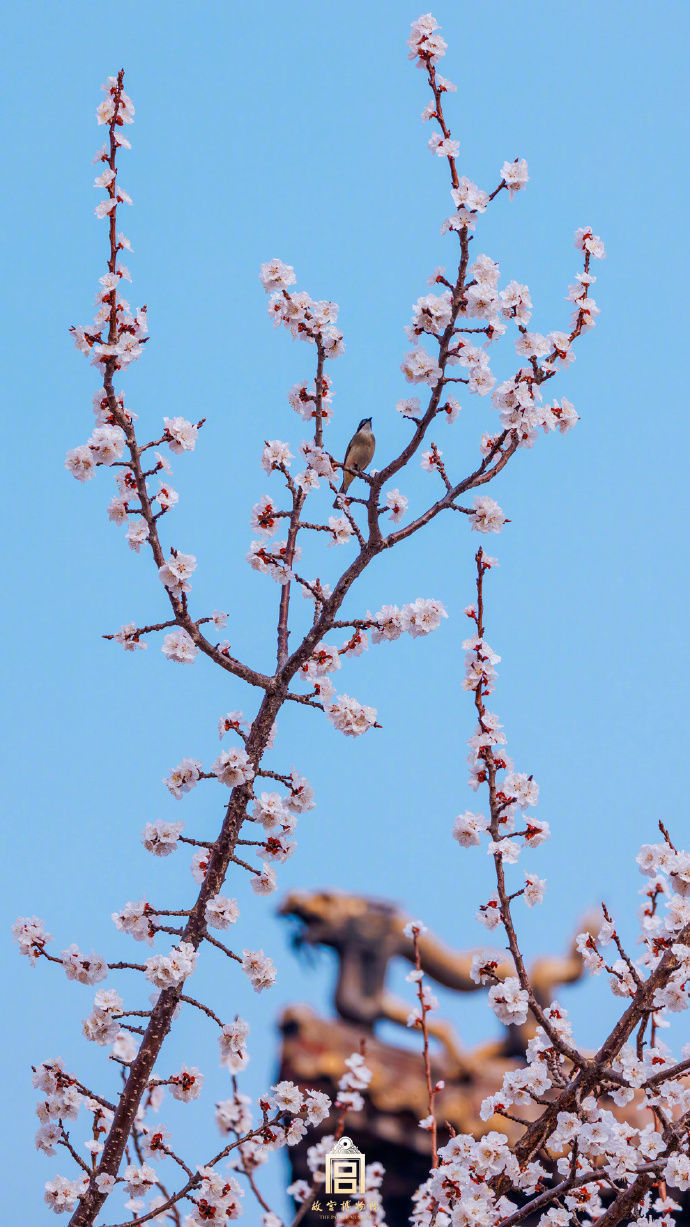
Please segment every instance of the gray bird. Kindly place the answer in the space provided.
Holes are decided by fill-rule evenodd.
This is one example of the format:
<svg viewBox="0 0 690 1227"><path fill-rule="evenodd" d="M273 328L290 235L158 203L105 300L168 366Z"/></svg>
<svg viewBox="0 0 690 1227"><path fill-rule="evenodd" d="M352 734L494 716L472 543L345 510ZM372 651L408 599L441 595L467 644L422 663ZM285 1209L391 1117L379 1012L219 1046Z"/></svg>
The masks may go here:
<svg viewBox="0 0 690 1227"><path fill-rule="evenodd" d="M355 433L347 446L344 462L344 469L351 469L361 472L366 469L374 456L375 446L375 438L371 427L372 417L361 420ZM357 473L344 471L340 492L345 494ZM335 507L339 506L337 497L333 505Z"/></svg>

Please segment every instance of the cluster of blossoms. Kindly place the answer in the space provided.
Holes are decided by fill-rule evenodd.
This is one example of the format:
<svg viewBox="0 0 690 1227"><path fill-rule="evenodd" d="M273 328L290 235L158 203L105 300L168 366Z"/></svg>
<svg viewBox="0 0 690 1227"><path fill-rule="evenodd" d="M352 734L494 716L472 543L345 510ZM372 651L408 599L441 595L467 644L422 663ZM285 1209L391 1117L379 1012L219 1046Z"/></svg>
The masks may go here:
<svg viewBox="0 0 690 1227"><path fill-rule="evenodd" d="M477 551L477 602L466 610L477 632L465 642L465 689L473 692L479 721L470 743L471 787L490 787L490 816L467 812L456 817L452 834L463 848L479 845L485 836L496 868L496 892L479 910L478 919L491 930L503 924L514 966L487 949L473 956L470 974L475 984L487 986L490 1007L505 1026L524 1030L533 1015L526 1037L526 1063L505 1073L500 1087L483 1101L479 1115L489 1128L482 1138L459 1134L439 1149L432 1172L415 1197L414 1227L427 1227L439 1221L462 1227L494 1227L520 1220L534 1208L540 1227L562 1227L602 1217L611 1201L635 1209L635 1223L672 1225L678 1205L667 1193L666 1185L681 1192L690 1189L690 1171L685 1124L690 1108L690 1091L682 1077L690 1063L690 1045L685 1046L679 1063L658 1037L658 1027L668 1025L666 1016L687 1009L690 968L690 856L676 849L663 827L664 842L644 846L636 859L648 881L641 910L643 954L635 963L627 956L609 915L576 938L577 955L594 975L606 970L613 995L626 998L630 1009L593 1062L576 1045L566 1009L557 1000L542 1006L535 996L517 946L511 904L520 895L530 907L543 899L545 881L526 872L524 888L508 892L505 867L516 862L522 847L534 847L548 837L548 825L525 814L538 802L538 787L532 777L514 770L505 752L505 737L494 714L486 710L483 698L493 690L499 658L485 640L483 620L483 579L495 561ZM426 994L419 969L407 977L418 983L420 1005L407 1022L419 1027L436 1001ZM504 1118L529 1107L523 1137L511 1145L505 1131ZM544 1164L538 1138L547 1139L556 1172ZM404 931L415 943L425 927L414 921ZM608 963L600 951L613 943L617 957ZM649 1000L645 975L659 981ZM543 1133L539 1133L539 1113L551 1114ZM636 1105L636 1116L621 1112L627 1105ZM436 1129L432 1114L420 1125ZM629 1041L637 1027L637 1044ZM651 1109L651 1120L640 1109Z"/></svg>
<svg viewBox="0 0 690 1227"><path fill-rule="evenodd" d="M117 990L100 990L95 994L94 1007L90 1015L83 1021L83 1033L87 1039L101 1046L114 1044L120 1033L120 1022L123 1012L123 1002Z"/></svg>
<svg viewBox="0 0 690 1227"><path fill-rule="evenodd" d="M194 788L200 779L215 778L231 789L243 785L251 785L251 809L247 817L263 825L266 838L256 843L256 854L262 862L261 870L252 870L251 886L256 894L270 894L276 889L277 881L272 864L285 862L296 851L297 843L291 837L296 830L298 815L314 808L314 792L309 782L293 768L289 775L279 777L286 790L286 794L253 791L254 771L245 748L233 748L222 751L208 772L204 772L201 761L186 757L169 773L164 782L172 796L179 799ZM148 850L159 856L167 856L179 846L180 841L189 842L181 833L185 824L159 820L145 825L142 840ZM205 904L205 920L212 927L227 929L240 917L238 901L218 893ZM148 939L152 931L149 905L143 902L137 905L128 904L115 920L119 927L142 939ZM261 952L245 951L243 966L256 988L267 987L275 979L275 967ZM204 882L212 858L213 846L204 846L193 854L191 865L192 876L200 884ZM231 728L242 736L242 712L232 712L219 721L220 736ZM343 703L340 718L344 724L348 719L354 728L362 718L354 705L348 710Z"/></svg>
<svg viewBox="0 0 690 1227"><path fill-rule="evenodd" d="M497 562L480 549L477 554L478 602L466 608L465 613L474 624L476 633L464 641L465 665L464 689L473 693L479 721L469 741L470 786L474 791L492 781L493 799L491 817L468 811L457 816L453 825L453 836L463 849L480 845L484 836L489 835L487 850L500 868L500 880L502 884L505 867L516 863L523 848L536 848L550 836L549 824L527 813L538 804L539 786L531 775L516 771L505 750L506 738L497 716L485 708L484 699L492 693L497 675L495 666L501 659L485 639L481 614L483 577ZM501 1021L522 1023L526 1020L527 997L519 981L511 977L499 985L494 985L489 994L490 1004ZM523 888L511 894L511 898L522 895L528 907L542 903L546 882L535 874L525 871ZM488 929L494 929L503 921L503 900L494 894L480 909L476 918Z"/></svg>
<svg viewBox="0 0 690 1227"><path fill-rule="evenodd" d="M194 971L197 958L197 951L189 943L182 941L178 947L174 947L168 955L156 954L147 959L145 965L145 976L156 987L162 989L180 986Z"/></svg>
<svg viewBox="0 0 690 1227"><path fill-rule="evenodd" d="M229 1175L225 1176L210 1168L200 1168L201 1181L197 1195L193 1198L194 1208L189 1220L189 1224L205 1224L214 1220L221 1223L236 1219L242 1214L241 1200L244 1196L244 1190L235 1177Z"/></svg>
<svg viewBox="0 0 690 1227"><path fill-rule="evenodd" d="M76 348L92 357L93 364L103 373L104 385L93 397L95 426L87 442L67 452L66 467L81 483L91 478L97 466L117 466L116 492L108 507L108 519L119 525L126 525L126 538L131 549L138 553L147 541L157 554L157 519L177 505L179 496L167 480L172 468L163 454L156 450L153 466L144 470L134 434L135 415L125 406L123 394L115 392L112 383L113 375L140 356L147 337L146 310L141 308L134 317L120 292L122 280L132 281L129 271L121 261L119 253L132 247L124 234L118 233L112 241L108 271L99 280L96 318L91 326L72 328ZM116 154L120 147L130 147L121 127L133 122L134 107L122 87L122 74L105 84L106 100L98 107L98 122L109 125L110 139L98 152L95 160L106 168L96 177L95 186L105 190L108 196L96 207L96 216L114 219L119 206L132 201L117 179ZM168 590L175 613L190 589L189 578L196 565L195 557L172 550L168 562L158 561L159 576ZM200 425L178 415L164 418L162 435L146 447L166 444L175 455L194 450ZM187 631L181 627L165 637L163 650L169 659L188 663L199 651ZM129 651L146 647L139 629L131 622L111 637ZM157 475L159 483L154 489L149 481Z"/></svg>
<svg viewBox="0 0 690 1227"><path fill-rule="evenodd" d="M315 382L303 381L293 386L288 393L288 402L295 412L305 420L311 422L319 416L324 424L328 424L332 419L332 408L333 390L328 374L322 373L320 384L320 393Z"/></svg>
<svg viewBox="0 0 690 1227"><path fill-rule="evenodd" d="M247 560L252 568L260 573L270 575L278 584L287 585L295 577L290 564L298 561L301 554L299 547L294 551L290 563L287 558L288 544L286 540L273 543L270 550L262 540L253 540L247 555Z"/></svg>
<svg viewBox="0 0 690 1227"><path fill-rule="evenodd" d="M441 602L433 599L419 598L401 608L397 606L385 606L374 615L369 612L364 620L346 624L354 630L349 640L341 647L321 641L301 667L300 673L303 680L313 688L312 694L317 697L326 716L336 729L347 736L358 736L377 726L377 710L345 694L334 697L335 687L329 676L341 668L342 657L359 656L368 648L368 630L374 644L397 639L405 632L413 638L424 636L437 629L447 614Z"/></svg>
<svg viewBox="0 0 690 1227"><path fill-rule="evenodd" d="M360 1053L353 1053L345 1062L346 1069L338 1083L338 1092L336 1107L345 1108L349 1111L360 1112L364 1109L364 1102L361 1092L366 1091L372 1079L372 1072L366 1064L365 1057Z"/></svg>
<svg viewBox="0 0 690 1227"><path fill-rule="evenodd" d="M261 266L260 279L266 292L270 295L268 309L276 327L283 325L289 330L293 338L300 338L318 345L326 358L335 358L344 352L343 335L335 326L338 314L338 304L328 301L315 301L305 292L290 293L288 288L296 283L295 270L276 258Z"/></svg>
<svg viewBox="0 0 690 1227"><path fill-rule="evenodd" d="M372 643L397 640L404 632L414 638L424 636L438 629L443 619L449 617L442 603L437 599L418 598L414 601L401 607L394 605L384 605L372 618Z"/></svg>
<svg viewBox="0 0 690 1227"><path fill-rule="evenodd" d="M614 996L632 999L640 985L642 970L653 972L664 953L671 959L668 978L656 991L652 1003L657 1012L657 1026L665 1013L682 1013L690 1004L690 949L684 939L690 925L690 854L673 846L667 832L662 828L666 837L662 843L643 845L636 858L640 872L649 880L640 892L644 900L639 909L643 953L634 964L623 956L615 927L607 917L597 935L584 931L576 936L577 948L588 970L595 976L607 971L609 985ZM601 952L613 944L615 955L609 962ZM662 1066L669 1063L668 1058L657 1063Z"/></svg>
<svg viewBox="0 0 690 1227"><path fill-rule="evenodd" d="M662 1158L666 1143L652 1122L636 1127L621 1119L590 1095L584 1095L573 1111L558 1111L549 1135L549 1150L558 1157L555 1164L559 1185L553 1207L537 1221L544 1227L562 1227L581 1222L580 1212L591 1222L605 1211L604 1198L623 1183L656 1164L659 1176L681 1192L690 1188L690 1159L679 1151ZM491 1128L479 1139L460 1134L439 1150L439 1165L417 1193L414 1223L421 1227L441 1211L463 1227L496 1227L509 1218L528 1197L541 1193L538 1205L548 1203L548 1186L553 1174L541 1160L520 1161L504 1132ZM556 1093L565 1086L563 1058L540 1027L528 1046L527 1065L506 1075L502 1089L482 1103L481 1117L491 1125L514 1105L539 1104L548 1092ZM547 1012L550 1023L566 1041L572 1038L564 1009L553 1002ZM672 1217L659 1220L643 1217L652 1207L652 1195L646 1193L638 1224L673 1223ZM671 1199L660 1197L653 1208L663 1215L678 1208ZM623 1052L617 1064L628 1072L632 1051ZM635 1085L640 1086L653 1067L651 1059ZM513 1197L498 1195L497 1186L510 1189Z"/></svg>
<svg viewBox="0 0 690 1227"><path fill-rule="evenodd" d="M415 347L405 358L401 367L408 382L429 384L435 390L448 380L446 368L457 363L467 371L456 380L467 384L469 390L481 396L491 392L494 406L499 412L502 430L498 435L483 435L481 449L485 458L507 444L532 446L539 430L567 432L578 420L577 413L566 398L543 405L540 385L573 360L572 346L575 338L594 326L598 309L589 290L595 279L590 270L590 260L605 258L604 244L588 227L577 230L574 244L584 255L584 268L567 294L574 307L569 330L543 334L527 331L533 309L529 288L513 280L500 289L500 266L486 254L479 255L469 264L467 277L455 284L444 276L445 269L437 269L429 281L444 286L443 290L421 296L413 308L412 321L405 331ZM502 164L498 186L489 194L465 176L458 176L455 163L460 144L451 137L442 107L442 95L455 87L435 71L439 60L447 48L430 13L414 21L409 41L410 55L427 74L434 98L422 112L423 121L436 120L440 130L429 139L429 147L436 156L448 158L451 172L451 195L456 211L444 221L441 231L457 233L467 259L467 241L481 216L500 191L506 191L511 199L526 186L529 178L526 160L518 157ZM489 365L488 347L504 334L510 321L517 327L516 351L528 363L498 387ZM418 399L399 402L398 411L417 420L419 409ZM430 353L418 343L424 338L437 340L438 353ZM482 348L473 342L469 333L485 334Z"/></svg>

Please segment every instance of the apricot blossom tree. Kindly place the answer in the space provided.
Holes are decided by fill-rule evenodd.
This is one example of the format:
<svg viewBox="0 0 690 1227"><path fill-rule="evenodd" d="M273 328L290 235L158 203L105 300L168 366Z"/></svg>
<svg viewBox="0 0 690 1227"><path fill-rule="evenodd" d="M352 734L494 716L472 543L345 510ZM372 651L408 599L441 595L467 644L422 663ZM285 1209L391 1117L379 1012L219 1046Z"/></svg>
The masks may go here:
<svg viewBox="0 0 690 1227"><path fill-rule="evenodd" d="M118 175L135 112L121 72L108 79L96 116L107 137L96 157L97 217L107 224L106 258L92 323L72 329L76 348L90 359L100 380L93 402L95 424L87 442L68 452L66 467L82 483L107 466L116 479L107 517L122 528L130 550L148 556L160 579L161 602L145 626L131 622L104 636L131 653L158 641L169 662L218 668L246 686L246 709L221 716L218 735L232 741L207 763L185 756L164 781L176 799L198 786L223 791L224 815L214 840L184 834L184 822L144 822L142 843L157 858L189 851L196 892L193 901L129 901L112 917L117 928L153 951L141 961L114 961L71 945L55 954L44 921L21 917L13 927L21 952L33 962L50 962L80 984L121 986L97 988L83 1036L109 1052L102 1088L94 1089L55 1059L35 1066L39 1150L68 1158L73 1170L47 1180L45 1201L77 1227L95 1224L123 1193L129 1223L224 1223L241 1215L245 1197L256 1198L264 1227L282 1223L258 1189L257 1174L272 1152L297 1143L333 1113L333 1141L370 1077L361 1052L349 1060L335 1105L322 1093L279 1082L252 1104L239 1086L248 1058L248 1025L241 1017L221 1017L192 991L198 960L221 957L260 994L275 982L275 966L244 929L233 885L245 873L259 896L276 890L278 866L295 853L297 820L314 806L314 791L299 770L281 764L275 721L286 703L300 704L350 738L378 727L376 708L335 688L341 670L371 644L430 634L447 615L439 600L410 593L372 613L358 607L358 580L379 556L427 529L442 512L459 513L477 534L499 533L507 517L485 490L521 448L531 448L542 434L566 434L579 420L569 400L544 397L551 380L572 361L575 344L595 323L592 263L606 253L589 226L575 233L580 266L569 289L571 319L544 335L529 329L533 306L527 285L502 280L498 263L474 249L482 214L524 191L529 177L521 157L503 162L492 190L483 190L459 171L459 149L444 108L456 87L437 70L447 47L429 13L412 24L410 57L425 74L430 94L421 118L433 124L430 153L447 164L452 208L444 224L451 270L436 268L413 308L401 373L414 390L394 407L410 426L404 447L338 494L343 465L328 447L334 395L333 365L345 348L336 305L299 290L292 266L271 258L259 271L273 323L308 345L308 372L286 397L300 424L294 438L266 440L259 461L269 487L252 508L248 565L268 579L265 601L275 603L275 665L268 673L237 657L221 635L228 615L195 607L191 588L197 558L177 541L167 519L177 503L170 461L194 451L205 423L173 415L148 426L128 408L120 377L143 355L148 335L146 309L133 310L123 295L130 243L120 227L122 213L132 202ZM578 1047L561 1006L541 1007L529 982L518 943L514 904L539 905L545 882L532 872L512 891L506 878L521 851L547 839L547 823L518 817L537 801L533 777L512 768L499 721L486 707L499 659L486 642L483 583L493 559L479 549L465 683L475 702L477 725L470 741L470 784L488 792L488 815L466 812L456 819L452 834L464 848L488 839L496 870L496 891L481 909L482 923L505 931L510 961L500 966L490 952L477 956L475 974L502 1022L535 1021L526 1067L505 1081L483 1108L489 1124L523 1103L536 1107L515 1147L488 1124L485 1138L457 1137L438 1148L426 1016L433 1003L416 969L419 1003L413 1022L423 1034L428 1086L433 1168L412 1209L416 1225L515 1224L540 1211L544 1224L672 1221L666 1185L690 1186L687 1140L690 1104L682 1079L690 1058L674 1059L656 1035L664 1014L686 1008L690 970L690 859L665 839L643 850L639 863L650 879L643 914L644 957L635 964L622 948L611 919L579 944L591 970L606 972L624 1013L594 1055ZM152 1121L166 1094L185 1103L198 1098L205 1076L196 1064L170 1070L165 1041L181 1009L198 1016L200 1059L214 1036L218 1061L231 1074L233 1094L215 1110L223 1144L213 1156L182 1156L166 1126ZM451 445L436 442L463 410L457 396L482 398L490 413L469 473L460 471ZM365 1203L338 1213L343 1224L382 1223L380 1167L370 1166ZM498 385L491 369L492 350L510 330L517 356L515 373ZM617 1106L643 1096L651 1123L635 1130L601 1104L608 1095ZM430 475L426 500L412 510L401 486L417 464ZM304 540L324 549L313 572L302 565ZM309 1152L316 1189L323 1175L323 1140ZM293 1189L304 1208L310 1188Z"/></svg>

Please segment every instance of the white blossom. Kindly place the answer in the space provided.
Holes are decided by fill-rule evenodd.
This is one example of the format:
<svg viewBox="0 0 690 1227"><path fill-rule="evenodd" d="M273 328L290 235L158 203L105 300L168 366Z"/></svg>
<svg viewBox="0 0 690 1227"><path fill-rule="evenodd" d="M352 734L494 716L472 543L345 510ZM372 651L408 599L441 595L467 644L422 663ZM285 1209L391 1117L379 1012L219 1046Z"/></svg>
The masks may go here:
<svg viewBox="0 0 690 1227"><path fill-rule="evenodd" d="M133 651L137 649L145 649L149 646L139 639L137 625L133 622L128 624L123 625L118 632L114 634L113 638L115 642L121 644L125 651Z"/></svg>
<svg viewBox="0 0 690 1227"><path fill-rule="evenodd" d="M192 1068L184 1064L179 1071L170 1078L171 1094L176 1100L183 1102L190 1102L199 1098L204 1082L204 1077L196 1066Z"/></svg>
<svg viewBox="0 0 690 1227"><path fill-rule="evenodd" d="M375 708L361 704L355 699L347 695L341 695L334 702L326 704L324 710L329 720L337 730L348 736L359 736L366 732L375 725L377 712Z"/></svg>
<svg viewBox="0 0 690 1227"><path fill-rule="evenodd" d="M349 521L345 515L335 516L330 515L328 522L332 538L328 545L340 545L348 542L353 533L352 527Z"/></svg>
<svg viewBox="0 0 690 1227"><path fill-rule="evenodd" d="M231 787L247 782L254 777L254 769L244 748L232 748L222 751L211 767L212 773L224 784Z"/></svg>
<svg viewBox="0 0 690 1227"><path fill-rule="evenodd" d="M524 1024L527 1018L529 998L527 992L521 988L519 980L515 977L508 977L501 984L493 985L488 994L489 1004L500 1021L506 1024Z"/></svg>
<svg viewBox="0 0 690 1227"><path fill-rule="evenodd" d="M221 894L217 894L205 904L205 918L208 925L222 930L226 930L239 919L239 906L236 899L232 899Z"/></svg>
<svg viewBox="0 0 690 1227"><path fill-rule="evenodd" d="M286 812L281 795L277 793L270 793L262 792L259 797L255 798L252 809L252 817L263 825L266 831L274 830L281 822Z"/></svg>
<svg viewBox="0 0 690 1227"><path fill-rule="evenodd" d="M264 863L260 874L253 875L251 881L251 886L254 892L259 895L265 895L273 893L276 889L277 883L275 871L270 864Z"/></svg>
<svg viewBox="0 0 690 1227"><path fill-rule="evenodd" d="M124 1170L123 1177L125 1188L133 1198L144 1196L155 1187L157 1178L155 1170L149 1164L144 1164L138 1167L130 1163Z"/></svg>
<svg viewBox="0 0 690 1227"><path fill-rule="evenodd" d="M176 552L159 568L158 574L162 582L174 597L180 597L191 590L189 579L196 567L197 563L195 556Z"/></svg>
<svg viewBox="0 0 690 1227"><path fill-rule="evenodd" d="M511 200L515 194L526 186L529 178L527 163L525 159L516 158L513 162L506 161L501 168L501 178L505 183L508 189Z"/></svg>
<svg viewBox="0 0 690 1227"><path fill-rule="evenodd" d="M142 842L147 850L159 856L166 856L177 849L179 838L184 826L184 822L170 822L166 820L160 819L155 822L146 824L142 833Z"/></svg>
<svg viewBox="0 0 690 1227"><path fill-rule="evenodd" d="M28 958L31 964L35 965L37 959L43 952L46 943L52 940L52 934L47 932L44 921L35 916L27 918L20 917L13 923L12 928L13 938L17 941L20 953Z"/></svg>
<svg viewBox="0 0 690 1227"><path fill-rule="evenodd" d="M191 791L198 781L202 770L202 763L198 760L186 757L181 760L179 765L171 770L169 774L163 781L171 794L175 798L180 799L184 793Z"/></svg>
<svg viewBox="0 0 690 1227"><path fill-rule="evenodd" d="M511 772L504 777L501 791L515 801L521 810L537 804L539 793L539 787L532 777L522 773Z"/></svg>
<svg viewBox="0 0 690 1227"><path fill-rule="evenodd" d="M393 523L399 523L406 511L408 506L408 500L397 488L387 492L384 506L390 510Z"/></svg>
<svg viewBox="0 0 690 1227"><path fill-rule="evenodd" d="M532 907L542 902L544 895L546 884L546 879L540 879L536 874L525 873L525 882L524 895L527 906Z"/></svg>
<svg viewBox="0 0 690 1227"><path fill-rule="evenodd" d="M419 415L420 407L420 401L418 397L413 397L399 400L396 405L396 410L404 417L415 418Z"/></svg>
<svg viewBox="0 0 690 1227"><path fill-rule="evenodd" d="M216 1123L221 1133L225 1135L233 1131L241 1134L250 1130L252 1125L251 1097L238 1091L233 1098L222 1101L217 1104L215 1117Z"/></svg>
<svg viewBox="0 0 690 1227"><path fill-rule="evenodd" d="M505 515L496 501L487 496L476 496L474 500L474 510L470 517L471 526L473 530L483 533L499 532L506 521Z"/></svg>
<svg viewBox="0 0 690 1227"><path fill-rule="evenodd" d="M273 984L276 978L276 969L271 959L264 954L263 950L255 951L243 950L242 968L250 980L255 991L259 992Z"/></svg>
<svg viewBox="0 0 690 1227"><path fill-rule="evenodd" d="M290 795L286 797L284 803L285 807L290 813L297 814L313 809L315 805L314 798L314 790L306 778L298 774L293 767L290 774Z"/></svg>
<svg viewBox="0 0 690 1227"><path fill-rule="evenodd" d="M51 1209L56 1213L72 1212L76 1207L77 1201L83 1194L88 1184L88 1177L83 1176L73 1182L58 1174L52 1181L45 1182L45 1190L44 1199Z"/></svg>
<svg viewBox="0 0 690 1227"><path fill-rule="evenodd" d="M288 444L277 440L266 443L262 453L261 465L264 471L268 474L274 469L280 466L289 467L289 462L293 457Z"/></svg>
<svg viewBox="0 0 690 1227"><path fill-rule="evenodd" d="M416 347L406 355L401 365L401 369L408 382L415 383L427 382L433 388L441 377L441 370L434 358L420 347Z"/></svg>
<svg viewBox="0 0 690 1227"><path fill-rule="evenodd" d="M168 955L156 954L147 959L145 963L145 977L158 988L179 987L194 970L197 958L197 952L189 942L181 941L177 947L173 947Z"/></svg>
<svg viewBox="0 0 690 1227"><path fill-rule="evenodd" d="M149 531L148 526L143 519L138 518L130 523L125 535L131 549L139 554L141 546L149 537Z"/></svg>
<svg viewBox="0 0 690 1227"><path fill-rule="evenodd" d="M146 941L152 943L153 930L151 918L152 910L146 900L142 899L136 903L129 902L118 912L112 912L111 917L117 929L128 934L138 941Z"/></svg>
<svg viewBox="0 0 690 1227"><path fill-rule="evenodd" d="M224 1024L218 1036L221 1064L226 1066L233 1074L246 1068L249 1058L246 1047L249 1031L249 1023L238 1017L233 1022Z"/></svg>
<svg viewBox="0 0 690 1227"><path fill-rule="evenodd" d="M488 828L488 819L483 815L466 811L455 818L452 834L461 847L478 846L481 842L481 836Z"/></svg>
<svg viewBox="0 0 690 1227"><path fill-rule="evenodd" d="M384 641L392 641L398 639L403 632L403 623L402 612L396 605L384 605L374 616L377 625L372 630L372 643L377 644Z"/></svg>
<svg viewBox="0 0 690 1227"><path fill-rule="evenodd" d="M678 1152L671 1155L663 1170L664 1177L672 1187L684 1191L690 1189L690 1157L682 1152Z"/></svg>
<svg viewBox="0 0 690 1227"><path fill-rule="evenodd" d="M198 427L180 416L172 418L164 418L165 433L171 452L178 454L184 451L192 451L196 446Z"/></svg>
<svg viewBox="0 0 690 1227"><path fill-rule="evenodd" d="M161 649L167 659L179 663L190 663L196 658L199 650L186 630L180 628L166 635Z"/></svg>
<svg viewBox="0 0 690 1227"><path fill-rule="evenodd" d="M92 985L106 978L108 971L108 965L102 956L94 954L87 956L82 953L76 944L72 943L67 949L61 952L60 959L68 979L77 981L84 984Z"/></svg>
<svg viewBox="0 0 690 1227"><path fill-rule="evenodd" d="M579 250L589 252L594 258L601 259L605 258L605 248L604 244L600 238L592 232L591 228L585 227L577 230L575 236L575 247Z"/></svg>
<svg viewBox="0 0 690 1227"><path fill-rule="evenodd" d="M441 620L448 617L445 608L439 600L418 598L413 602L402 607L401 616L402 629L414 638L426 635L435 630L441 625Z"/></svg>
<svg viewBox="0 0 690 1227"><path fill-rule="evenodd" d="M285 289L297 281L293 267L285 264L280 260L275 258L261 265L260 278L264 290L268 293L272 293Z"/></svg>

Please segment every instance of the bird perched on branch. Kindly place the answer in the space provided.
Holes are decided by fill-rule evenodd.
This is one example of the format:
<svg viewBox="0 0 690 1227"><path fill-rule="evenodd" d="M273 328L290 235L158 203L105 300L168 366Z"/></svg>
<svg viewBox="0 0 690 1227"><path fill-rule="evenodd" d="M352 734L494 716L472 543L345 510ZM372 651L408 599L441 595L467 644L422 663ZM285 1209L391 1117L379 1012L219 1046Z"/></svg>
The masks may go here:
<svg viewBox="0 0 690 1227"><path fill-rule="evenodd" d="M347 447L343 464L343 478L339 493L346 493L355 476L367 468L373 457L375 449L375 438L371 428L372 417L361 420L355 433L351 439ZM340 498L336 497L333 506L338 507Z"/></svg>

